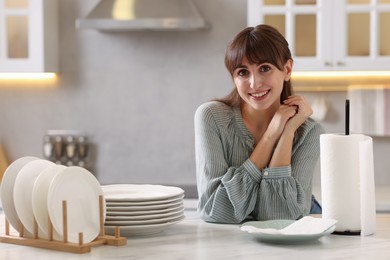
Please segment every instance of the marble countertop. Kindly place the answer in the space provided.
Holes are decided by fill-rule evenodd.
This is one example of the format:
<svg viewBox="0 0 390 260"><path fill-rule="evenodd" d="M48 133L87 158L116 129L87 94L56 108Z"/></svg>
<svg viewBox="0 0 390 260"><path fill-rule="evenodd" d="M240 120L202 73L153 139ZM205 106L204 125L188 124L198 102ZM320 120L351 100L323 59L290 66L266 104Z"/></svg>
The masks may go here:
<svg viewBox="0 0 390 260"><path fill-rule="evenodd" d="M201 220L193 207L195 205L193 201L186 201L186 218L181 222L172 226L161 233L149 236L128 238L127 245L118 247L112 246L103 246L93 247L90 253L76 254L4 243L0 243L0 259L121 259L198 259L202 260L209 259L319 259L389 259L390 251L390 214L377 214L377 231L374 235L365 237L332 235L326 236L309 243L290 245L267 244L258 241L248 234L240 230L238 225L229 225L205 223ZM4 214L0 213L0 235L5 235Z"/></svg>

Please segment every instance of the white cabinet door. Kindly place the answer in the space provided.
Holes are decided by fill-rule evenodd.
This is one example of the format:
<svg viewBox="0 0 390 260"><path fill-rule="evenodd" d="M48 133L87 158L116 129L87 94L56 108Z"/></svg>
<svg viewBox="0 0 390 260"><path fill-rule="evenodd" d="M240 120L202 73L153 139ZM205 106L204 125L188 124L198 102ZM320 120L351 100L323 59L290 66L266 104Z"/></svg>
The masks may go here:
<svg viewBox="0 0 390 260"><path fill-rule="evenodd" d="M58 53L57 4L57 0L0 0L0 72L57 72L58 68Z"/></svg>
<svg viewBox="0 0 390 260"><path fill-rule="evenodd" d="M333 66L338 70L390 70L390 36L388 28L390 21L390 0L347 0L345 1L334 1L334 11L338 13L333 26L334 30L334 53Z"/></svg>
<svg viewBox="0 0 390 260"><path fill-rule="evenodd" d="M294 68L298 71L352 70L388 70L390 66L390 37L385 28L390 22L390 0L248 0L248 25L253 26L264 23L276 27L286 38L289 43L294 60Z"/></svg>

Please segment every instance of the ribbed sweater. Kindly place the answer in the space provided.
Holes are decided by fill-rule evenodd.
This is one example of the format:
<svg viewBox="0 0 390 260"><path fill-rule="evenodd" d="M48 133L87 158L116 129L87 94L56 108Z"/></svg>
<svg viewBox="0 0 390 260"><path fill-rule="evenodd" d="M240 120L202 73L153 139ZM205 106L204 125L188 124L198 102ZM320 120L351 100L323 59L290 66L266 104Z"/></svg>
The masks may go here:
<svg viewBox="0 0 390 260"><path fill-rule="evenodd" d="M195 149L197 186L199 199L198 206L198 211L202 219L207 222L226 223L240 223L249 217L256 220L289 219L298 219L309 214L311 205L313 172L320 154L319 137L324 131L321 125L310 118L295 131L293 143L291 164L287 166L259 169L254 164L249 158L256 144L253 136L245 126L239 107L231 107L217 101L213 101L202 104L196 111L194 120L195 128Z"/></svg>

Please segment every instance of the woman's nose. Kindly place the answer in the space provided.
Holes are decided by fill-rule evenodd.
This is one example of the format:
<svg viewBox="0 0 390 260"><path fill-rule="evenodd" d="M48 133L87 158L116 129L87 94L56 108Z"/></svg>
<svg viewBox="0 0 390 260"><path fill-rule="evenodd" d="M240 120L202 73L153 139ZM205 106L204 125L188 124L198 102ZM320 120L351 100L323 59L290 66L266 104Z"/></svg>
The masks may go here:
<svg viewBox="0 0 390 260"><path fill-rule="evenodd" d="M254 73L254 74L251 75L250 84L250 88L255 89L257 89L261 87L263 83L262 77L261 76Z"/></svg>

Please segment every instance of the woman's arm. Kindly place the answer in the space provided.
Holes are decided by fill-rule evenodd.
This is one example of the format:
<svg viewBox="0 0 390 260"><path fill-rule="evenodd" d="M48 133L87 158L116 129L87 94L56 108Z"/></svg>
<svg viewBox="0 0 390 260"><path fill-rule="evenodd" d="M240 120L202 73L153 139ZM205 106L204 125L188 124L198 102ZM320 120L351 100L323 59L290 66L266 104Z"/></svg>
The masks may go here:
<svg viewBox="0 0 390 260"><path fill-rule="evenodd" d="M292 146L295 133L298 128L309 118L313 111L312 110L309 103L307 101L303 96L291 96L284 101L285 106L294 109L295 113L291 115L291 113L287 115L290 116L283 125L283 129L279 140L272 156L270 163L270 167L275 167L286 166L291 164L292 151Z"/></svg>
<svg viewBox="0 0 390 260"><path fill-rule="evenodd" d="M253 152L250 157L251 161L260 169L267 167L285 166L290 164L291 158L291 151L292 143L294 135L294 131L290 132L290 136L285 133L285 127L287 123L290 119L296 115L297 111L296 107L287 105L281 105L273 117L265 132L262 136L260 140L257 144Z"/></svg>
<svg viewBox="0 0 390 260"><path fill-rule="evenodd" d="M256 201L256 196L261 178L261 172L249 159L245 160L243 164L237 167L230 167L225 156L225 150L228 149L222 141L220 131L213 113L207 105L203 105L196 110L195 119L195 144L196 162L197 184L199 199L198 210L203 220L210 222L229 223L240 223L253 211ZM240 153L240 150L230 152ZM243 155L235 154L239 157Z"/></svg>
<svg viewBox="0 0 390 260"><path fill-rule="evenodd" d="M260 185L256 207L254 211L255 216L258 220L277 219L297 219L305 215L309 214L311 205L312 187L312 181L314 170L320 154L319 137L324 132L322 127L312 119L308 119L296 132L292 152L291 164L287 166L273 167L269 168L269 175L263 176Z"/></svg>
<svg viewBox="0 0 390 260"><path fill-rule="evenodd" d="M304 97L296 96L291 96L284 102L286 106L295 107L296 111L295 115L288 119L278 142L273 153L269 166L271 169L276 168L281 171L290 172L290 175L284 181L271 179L263 183L261 189L268 189L268 184L273 182L272 187L278 184L279 188L274 191L277 199L273 202L276 208L283 208L283 203L285 206L285 216L291 214L292 218L307 214L310 209L311 194L312 190L311 186L314 169L319 157L319 136L322 132L322 128L316 124L309 126L314 122L306 120L313 113L310 106ZM272 215L278 214L283 215L283 210L268 213ZM299 137L295 146L295 150L293 151L294 136ZM302 134L303 129L309 129L313 127L308 133ZM301 127L306 121L306 124L296 133L297 129ZM272 203L268 201L263 204Z"/></svg>

